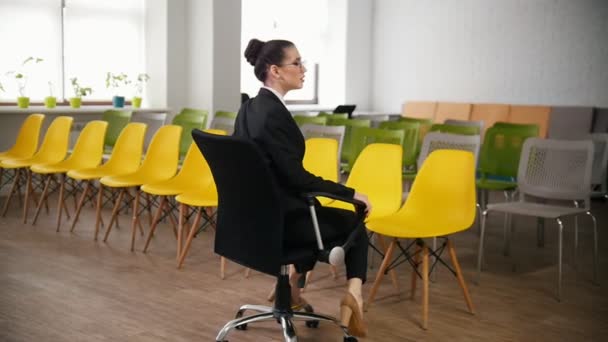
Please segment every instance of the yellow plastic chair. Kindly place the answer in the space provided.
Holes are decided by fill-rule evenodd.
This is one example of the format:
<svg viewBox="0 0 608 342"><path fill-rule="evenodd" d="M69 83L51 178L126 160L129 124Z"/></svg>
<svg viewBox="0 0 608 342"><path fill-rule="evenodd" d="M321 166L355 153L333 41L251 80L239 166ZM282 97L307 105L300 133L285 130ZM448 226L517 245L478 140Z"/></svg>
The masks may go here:
<svg viewBox="0 0 608 342"><path fill-rule="evenodd" d="M59 232L63 210L70 219L65 202L64 195L66 180L66 173L71 170L85 169L96 167L101 163L103 152L105 135L108 124L106 121L96 120L88 122L80 134L72 153L66 160L53 164L35 164L30 167L31 171L46 178L44 188L39 200L32 224L35 225L43 203L48 198L49 192L49 186L53 180L56 184L55 176L59 176L59 198L57 208L57 224L56 231Z"/></svg>
<svg viewBox="0 0 608 342"><path fill-rule="evenodd" d="M306 140L305 144L305 152L303 160L303 167L311 173L326 180L338 182L339 165L338 154L338 141L330 138L311 138ZM322 205L329 204L333 200L323 197L318 198L318 199Z"/></svg>
<svg viewBox="0 0 608 342"><path fill-rule="evenodd" d="M213 181L213 177L206 161L199 150L193 142L187 153L182 166L177 175L171 179L155 183L145 184L141 186L141 190L147 194L159 197L159 201L158 208L153 218L143 251L146 253L158 223L164 215L169 217L173 225L174 231L177 237L177 228L171 212L174 206L169 200L169 196L174 196L191 191L194 189L206 189ZM204 132L221 135L226 135L226 132L222 130L208 129ZM178 239L177 258L179 258L181 249L181 240Z"/></svg>
<svg viewBox="0 0 608 342"><path fill-rule="evenodd" d="M64 159L67 153L69 140L69 135L73 119L72 117L64 116L59 116L52 121L46 133L40 148L31 158L21 159L7 159L0 161L0 167L7 169L16 169L15 177L8 197L3 210L2 216L5 216L9 206L13 194L21 189L22 176L26 178L25 182L26 187L23 214L23 223L27 223L27 216L30 194L35 196L32 186L32 174L29 167L35 164L51 164L56 163Z"/></svg>
<svg viewBox="0 0 608 342"><path fill-rule="evenodd" d="M441 254L447 247L454 270L448 267L457 278L464 295L469 312L475 313L452 243L447 236L468 229L474 222L476 209L475 186L475 160L472 152L452 150L438 150L431 153L422 166L404 205L400 210L392 215L368 220L367 228L374 233L392 238L367 300L366 307L372 303L384 274L399 264L402 256L413 265L411 288L411 298L415 297L416 275L420 274L423 280L422 309L422 327L426 330L428 322L429 253L441 260ZM444 237L444 242L437 250L430 249L422 238ZM414 239L406 248L402 247L398 239ZM393 259L393 254L396 246L405 252ZM411 254L407 252L413 246L417 247L415 253ZM450 170L449 176L446 176L446 170ZM422 272L418 271L422 264Z"/></svg>
<svg viewBox="0 0 608 342"><path fill-rule="evenodd" d="M134 251L135 235L138 225L143 235L143 229L139 220L139 210L140 192L139 187L144 184L155 183L169 179L174 176L177 170L179 158L179 147L182 130L182 126L172 125L164 125L155 134L150 144L146 155L139 169L134 172L128 174L107 176L101 178L100 183L97 204L97 213L96 228L100 224L102 195L104 186L115 189L120 189L117 200L114 206L111 219L106 230L103 241L106 242L122 203L123 198L130 188L135 188L135 195L132 201L133 205L131 230L132 228L131 247L131 251ZM148 197L146 208L150 206Z"/></svg>
<svg viewBox="0 0 608 342"><path fill-rule="evenodd" d="M67 176L77 181L85 182L84 189L78 203L70 232L74 231L80 213L86 201L92 199L89 195L91 189L95 190L94 181L106 176L128 174L136 171L140 164L143 151L143 146L147 125L143 123L128 123L118 137L108 161L97 167L82 169L75 169L67 172ZM97 240L99 226L97 224L94 239ZM102 191L97 190L100 196ZM98 206L98 210L101 211L101 206ZM98 212L97 217L101 217Z"/></svg>
<svg viewBox="0 0 608 342"><path fill-rule="evenodd" d="M39 141L40 129L45 117L45 114L30 114L23 123L20 128L14 145L9 149L0 153L0 161L6 159L23 159L32 157L36 151ZM10 176L6 182L3 181L4 169L0 167L0 189L6 184L13 180L13 176Z"/></svg>

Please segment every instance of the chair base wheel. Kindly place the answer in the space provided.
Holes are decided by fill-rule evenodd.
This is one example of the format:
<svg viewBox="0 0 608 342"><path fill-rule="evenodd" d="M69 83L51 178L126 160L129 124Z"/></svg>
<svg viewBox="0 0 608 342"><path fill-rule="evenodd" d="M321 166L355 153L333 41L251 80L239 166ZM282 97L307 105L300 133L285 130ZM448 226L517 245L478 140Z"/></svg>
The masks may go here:
<svg viewBox="0 0 608 342"><path fill-rule="evenodd" d="M236 330L244 331L247 330L247 323L243 324L242 324L235 327ZM239 311L235 316L235 319L238 319L243 317L243 312Z"/></svg>
<svg viewBox="0 0 608 342"><path fill-rule="evenodd" d="M305 321L306 328L318 328L319 324L319 320L309 320ZM314 309L313 308L310 304L306 304L303 308L303 312L304 311L308 313L314 313Z"/></svg>
<svg viewBox="0 0 608 342"><path fill-rule="evenodd" d="M352 336L346 336L348 337L344 337L344 342L356 342L358 341L356 337Z"/></svg>

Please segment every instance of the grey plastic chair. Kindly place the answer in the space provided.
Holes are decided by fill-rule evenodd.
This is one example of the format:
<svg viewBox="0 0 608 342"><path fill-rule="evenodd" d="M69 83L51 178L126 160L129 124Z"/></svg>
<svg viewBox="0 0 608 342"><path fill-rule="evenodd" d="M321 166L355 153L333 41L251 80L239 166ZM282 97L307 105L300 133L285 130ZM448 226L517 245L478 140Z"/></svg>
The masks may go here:
<svg viewBox="0 0 608 342"><path fill-rule="evenodd" d="M603 197L608 199L608 145L608 133L593 133L589 136L594 145L594 150L593 167L591 181L592 192L591 197Z"/></svg>
<svg viewBox="0 0 608 342"><path fill-rule="evenodd" d="M342 147L343 142L345 133L345 126L327 126L312 124L303 124L300 129L305 139L314 138L330 138L334 139L338 141L338 166L339 166Z"/></svg>
<svg viewBox="0 0 608 342"><path fill-rule="evenodd" d="M216 116L212 119L211 126L210 128L215 129L225 130L227 135L232 135L234 131L235 123L235 118Z"/></svg>
<svg viewBox="0 0 608 342"><path fill-rule="evenodd" d="M436 132L430 132L425 135L422 145L420 154L418 158L417 166L419 170L424 161L430 153L436 150L443 149L461 150L473 152L476 161L477 163L480 146L480 135L464 135Z"/></svg>
<svg viewBox="0 0 608 342"><path fill-rule="evenodd" d="M517 180L519 193L517 201L494 204L489 204L481 217L481 232L478 249L477 273L480 280L485 232L486 219L489 212L498 212L551 219L555 219L558 225L558 264L557 299L561 302L562 257L563 251L563 217L584 214L589 215L593 222L594 246L594 261L593 280L597 283L597 257L598 253L597 236L597 225L595 217L590 213L591 178L593 161L593 143L589 140L580 141L530 138L525 141L519 165ZM579 201L584 203L583 207L572 207L544 202L559 200L569 203ZM575 257L577 246L577 232L575 227ZM512 227L507 231L512 235Z"/></svg>

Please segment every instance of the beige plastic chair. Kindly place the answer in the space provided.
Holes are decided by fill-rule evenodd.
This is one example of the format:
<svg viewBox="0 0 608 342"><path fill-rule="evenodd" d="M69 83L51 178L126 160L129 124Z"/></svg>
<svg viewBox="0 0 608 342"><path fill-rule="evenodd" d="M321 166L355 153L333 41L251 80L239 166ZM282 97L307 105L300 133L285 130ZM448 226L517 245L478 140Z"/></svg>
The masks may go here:
<svg viewBox="0 0 608 342"><path fill-rule="evenodd" d="M511 104L509 113L508 122L520 124L535 124L539 126L539 137L543 138L547 137L547 133L550 117L551 107L545 106L512 105Z"/></svg>
<svg viewBox="0 0 608 342"><path fill-rule="evenodd" d="M447 119L462 120L469 120L472 108L472 104L468 103L441 102L440 102L438 102L435 113L434 118L434 122L439 123L444 123Z"/></svg>
<svg viewBox="0 0 608 342"><path fill-rule="evenodd" d="M406 101L403 105L401 116L404 117L416 118L425 119L429 119L434 120L436 108L437 108L437 102L423 101Z"/></svg>

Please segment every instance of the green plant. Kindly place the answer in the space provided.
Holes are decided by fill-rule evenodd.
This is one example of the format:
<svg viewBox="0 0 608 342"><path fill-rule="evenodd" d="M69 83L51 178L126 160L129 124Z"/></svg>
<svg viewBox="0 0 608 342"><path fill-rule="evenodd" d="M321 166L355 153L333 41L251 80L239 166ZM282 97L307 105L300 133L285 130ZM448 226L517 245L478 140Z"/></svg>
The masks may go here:
<svg viewBox="0 0 608 342"><path fill-rule="evenodd" d="M105 84L106 82L106 88L115 88L117 89L127 85L131 83L131 82L128 78L128 76L124 73L116 74L110 73L112 72L107 72L106 77Z"/></svg>
<svg viewBox="0 0 608 342"><path fill-rule="evenodd" d="M43 61L43 59L38 57L34 57L30 56L24 60L21 64L20 68L17 70L13 70L6 73L7 76L13 76L16 80L19 93L21 97L25 97L25 90L27 83L28 77L26 73L27 67L32 64L37 64Z"/></svg>
<svg viewBox="0 0 608 342"><path fill-rule="evenodd" d="M74 96L78 98L88 95L92 94L92 88L90 87L81 87L78 82L77 78L72 78L70 79L74 92Z"/></svg>
<svg viewBox="0 0 608 342"><path fill-rule="evenodd" d="M135 92L136 90L135 96L141 96L141 95L143 92L143 88L145 84L150 78L148 74L144 73L140 73L137 77L137 81L135 83Z"/></svg>

